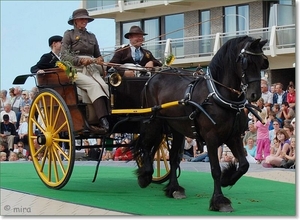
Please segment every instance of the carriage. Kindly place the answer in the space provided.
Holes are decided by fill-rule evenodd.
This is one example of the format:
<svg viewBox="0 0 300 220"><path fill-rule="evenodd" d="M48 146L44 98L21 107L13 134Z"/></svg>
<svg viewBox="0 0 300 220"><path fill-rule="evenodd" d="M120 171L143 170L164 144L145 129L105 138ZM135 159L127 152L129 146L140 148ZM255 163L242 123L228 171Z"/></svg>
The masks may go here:
<svg viewBox="0 0 300 220"><path fill-rule="evenodd" d="M59 189L65 186L68 182L72 173L76 156L76 150L80 150L84 148L100 148L100 153L93 180L95 181L99 166L104 152L113 148L124 146L129 149L130 144L120 144L112 134L117 133L123 134L128 133L132 134L134 140L138 135L141 121L148 119L143 114L151 111L151 109L141 109L141 102L140 95L144 85L149 78L149 75L131 78L121 78L115 69L111 69L110 74L106 79L109 86L110 94L110 101L111 113L109 117L111 130L106 134L99 134L90 127L98 122L94 109L91 103L84 102L85 92L76 87L76 83L72 83L63 69L57 68L50 68L41 73L22 75L16 77L13 84L24 84L28 77L34 77L39 91L32 103L29 115L28 126L29 130L28 135L28 140L32 161L39 177L46 186L50 188ZM162 140L160 149L156 152L155 171L152 179L154 183L162 183L168 180L169 170L167 151L170 146L170 135L166 133L166 138ZM95 138L100 140L100 143L88 146L83 145L83 139ZM129 68L138 72L142 68L129 65Z"/></svg>
<svg viewBox="0 0 300 220"><path fill-rule="evenodd" d="M241 137L246 128L247 120L245 109L261 120L256 107L250 104L261 96L260 84L261 76L261 71L267 69L269 65L267 57L263 54L263 47L268 41L245 36L235 38L230 39L220 48L213 58L204 74L200 71L190 71L168 67L155 72L152 76L148 74L133 78L120 78L115 72L109 73L108 81L110 92L110 105L112 109L110 115L111 133L133 133L138 135L131 147L134 153L138 168L136 172L139 186L145 189L151 182L162 183L169 180L164 189L166 196L177 199L186 198L185 191L178 181L184 136L195 138L199 141L206 143L210 160L211 171L214 182L214 188L209 207L211 211L233 212L230 199L223 195L221 187L233 186L248 171L249 165L244 153ZM96 147L107 148L114 146L109 135L100 135L91 131L90 127L95 121L95 117L89 103L83 103L75 85L70 82L64 71L57 69L50 69L44 74L36 74L37 84L40 90L39 94L33 100L29 115L29 143L34 165L41 180L50 188L60 189L67 184L73 169L75 157L75 149L84 146L75 146L75 140L98 137L102 140L102 144ZM227 144L239 164L231 163L221 171L217 150L222 144ZM24 83L29 74L15 78L15 82ZM101 160L100 155L93 180L95 180L99 164ZM165 148L169 153L169 162L165 156ZM47 155L38 161L39 153ZM169 143L169 138L173 140L170 148ZM163 161L159 161L162 154Z"/></svg>

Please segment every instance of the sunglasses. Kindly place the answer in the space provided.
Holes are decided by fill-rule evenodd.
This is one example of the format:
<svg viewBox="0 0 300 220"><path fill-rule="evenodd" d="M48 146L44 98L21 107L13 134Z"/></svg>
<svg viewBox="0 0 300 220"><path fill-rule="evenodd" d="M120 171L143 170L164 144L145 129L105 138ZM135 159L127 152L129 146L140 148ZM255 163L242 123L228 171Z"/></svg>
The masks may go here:
<svg viewBox="0 0 300 220"><path fill-rule="evenodd" d="M18 145L18 147L23 147L23 145Z"/></svg>
<svg viewBox="0 0 300 220"><path fill-rule="evenodd" d="M275 125L280 125L278 124L272 124Z"/></svg>

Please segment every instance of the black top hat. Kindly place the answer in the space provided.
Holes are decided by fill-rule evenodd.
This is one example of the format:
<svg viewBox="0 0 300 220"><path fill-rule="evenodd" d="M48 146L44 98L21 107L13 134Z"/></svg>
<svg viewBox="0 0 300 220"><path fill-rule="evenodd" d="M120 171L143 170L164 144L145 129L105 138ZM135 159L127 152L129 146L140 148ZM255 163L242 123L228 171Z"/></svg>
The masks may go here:
<svg viewBox="0 0 300 220"><path fill-rule="evenodd" d="M147 35L147 33L143 33L145 32L138 26L132 26L129 31L129 32L124 35L125 38L129 39L129 35L132 34L138 34Z"/></svg>
<svg viewBox="0 0 300 220"><path fill-rule="evenodd" d="M63 37L58 35L56 35L51 37L50 37L48 41L49 42L49 46L50 46L54 43L52 42L61 42Z"/></svg>
<svg viewBox="0 0 300 220"><path fill-rule="evenodd" d="M84 18L88 19L88 22L90 22L94 20L94 18L90 17L87 10L85 9L79 9L75 10L70 18L69 17L68 24L73 25L74 25L74 21L75 19Z"/></svg>
<svg viewBox="0 0 300 220"><path fill-rule="evenodd" d="M10 120L9 119L9 115L8 114L4 114L3 116L3 120L6 121Z"/></svg>

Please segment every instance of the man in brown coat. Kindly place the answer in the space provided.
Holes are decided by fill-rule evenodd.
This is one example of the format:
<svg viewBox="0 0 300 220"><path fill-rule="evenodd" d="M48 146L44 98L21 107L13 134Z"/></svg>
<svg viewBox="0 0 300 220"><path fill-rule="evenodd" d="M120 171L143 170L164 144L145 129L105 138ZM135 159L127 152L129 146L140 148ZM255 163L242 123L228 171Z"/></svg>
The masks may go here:
<svg viewBox="0 0 300 220"><path fill-rule="evenodd" d="M154 57L152 53L148 50L147 50L141 47L144 41L144 35L147 35L140 27L136 26L132 26L129 31L129 32L124 35L125 38L129 39L130 43L126 46L117 50L116 51L113 57L110 61L110 63L123 64L130 63L137 64L144 67L149 67L149 68L158 66L162 66L162 63ZM134 77L135 75L133 70L126 70L123 68L115 67L122 76L129 77Z"/></svg>

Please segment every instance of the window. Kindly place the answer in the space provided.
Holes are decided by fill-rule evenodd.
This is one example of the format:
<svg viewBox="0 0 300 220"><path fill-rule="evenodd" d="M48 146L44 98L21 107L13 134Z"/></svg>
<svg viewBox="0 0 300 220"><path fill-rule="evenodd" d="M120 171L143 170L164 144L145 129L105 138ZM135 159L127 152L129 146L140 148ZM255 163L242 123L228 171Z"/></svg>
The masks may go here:
<svg viewBox="0 0 300 220"><path fill-rule="evenodd" d="M224 31L225 33L229 33L231 35L236 34L234 33L238 31L241 32L237 34L245 34L249 29L249 6L247 5L240 5L238 6L232 6L224 7L224 16L225 14L224 23Z"/></svg>
<svg viewBox="0 0 300 220"><path fill-rule="evenodd" d="M183 30L184 26L184 15L182 14L178 14L174 15L171 15L165 16L165 21L164 28L165 26L166 39L171 38L183 38L184 34Z"/></svg>
<svg viewBox="0 0 300 220"><path fill-rule="evenodd" d="M200 35L202 35L202 37L200 41L200 53L208 53L212 51L213 44L209 36L211 33L211 28L210 15L210 11L208 10L204 10L206 11L200 11L200 26L199 31L200 29Z"/></svg>

